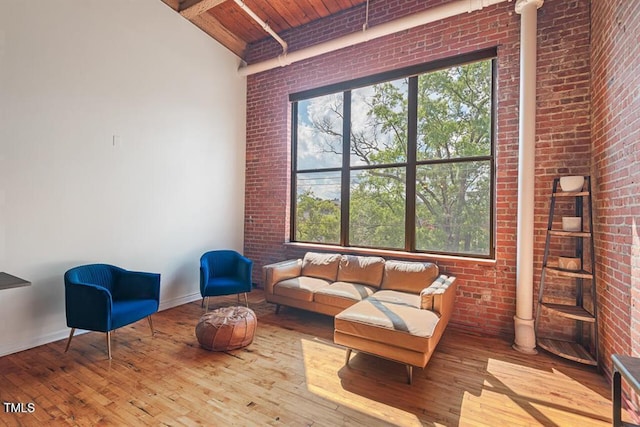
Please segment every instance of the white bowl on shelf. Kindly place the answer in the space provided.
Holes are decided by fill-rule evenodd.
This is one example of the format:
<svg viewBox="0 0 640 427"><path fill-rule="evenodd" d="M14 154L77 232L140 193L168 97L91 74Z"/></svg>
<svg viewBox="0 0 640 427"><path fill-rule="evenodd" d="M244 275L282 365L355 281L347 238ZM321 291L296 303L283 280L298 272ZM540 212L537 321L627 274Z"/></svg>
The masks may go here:
<svg viewBox="0 0 640 427"><path fill-rule="evenodd" d="M582 190L584 183L584 176L564 176L560 178L560 186L563 192L578 192Z"/></svg>
<svg viewBox="0 0 640 427"><path fill-rule="evenodd" d="M565 231L577 232L581 231L582 219L581 217L562 217L562 230Z"/></svg>
<svg viewBox="0 0 640 427"><path fill-rule="evenodd" d="M581 259L576 257L558 257L558 267L563 270L572 271L579 271L581 268Z"/></svg>

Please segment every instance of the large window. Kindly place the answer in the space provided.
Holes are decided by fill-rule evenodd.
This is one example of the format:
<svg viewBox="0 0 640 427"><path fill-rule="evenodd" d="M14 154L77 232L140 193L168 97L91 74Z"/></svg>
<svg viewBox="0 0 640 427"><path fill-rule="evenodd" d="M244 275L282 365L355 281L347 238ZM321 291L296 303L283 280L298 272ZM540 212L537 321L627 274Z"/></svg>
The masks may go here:
<svg viewBox="0 0 640 427"><path fill-rule="evenodd" d="M292 95L293 139L291 241L486 257L493 257L493 134L494 50L436 63Z"/></svg>

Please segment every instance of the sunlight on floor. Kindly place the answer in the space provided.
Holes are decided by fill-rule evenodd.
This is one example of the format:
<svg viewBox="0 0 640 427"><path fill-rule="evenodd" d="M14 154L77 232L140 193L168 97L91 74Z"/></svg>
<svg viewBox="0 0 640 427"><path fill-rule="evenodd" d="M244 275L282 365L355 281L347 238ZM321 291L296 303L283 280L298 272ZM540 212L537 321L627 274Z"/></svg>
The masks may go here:
<svg viewBox="0 0 640 427"><path fill-rule="evenodd" d="M514 425L523 425L523 420L528 420L527 425L562 426L568 425L567 412L581 419L580 426L607 426L611 422L607 412L611 406L609 400L580 383L579 376L575 378L568 374L557 369L546 371L489 358L483 388L479 395L466 392L461 410L461 417L465 419L487 419L500 407L501 419L506 419L512 416L514 420ZM547 387L539 384L554 384L554 389L550 391ZM522 382L523 371L530 381ZM482 408L490 408L490 411Z"/></svg>
<svg viewBox="0 0 640 427"><path fill-rule="evenodd" d="M346 389L344 375L341 379L340 371L344 368L345 349L341 347L319 340L310 340L302 339L301 344L304 362L307 389L314 394L339 405L336 412L344 416L343 420L349 419L349 412L356 411L362 414L368 414L371 418L369 425L387 425L418 426L422 425L418 418L410 412L383 403L385 392L390 393L398 392L405 393L407 385L401 383L397 385L398 389L381 387L379 399L372 398L371 394L351 392ZM358 388L354 385L354 390Z"/></svg>
<svg viewBox="0 0 640 427"><path fill-rule="evenodd" d="M611 402L606 381L593 370L556 361L546 355L519 360L506 350L506 355L498 352L488 356L486 347L478 346L478 352L462 357L450 350L459 337L453 337L449 347L435 354L426 369L414 369L414 383L407 385L404 365L355 351L348 367L344 365L346 350L326 338L300 338L304 382L299 391L300 400L291 406L303 412L305 404L321 405L326 408L318 422L324 425L405 426L467 426L486 427L498 425L521 426L609 426L611 422Z"/></svg>

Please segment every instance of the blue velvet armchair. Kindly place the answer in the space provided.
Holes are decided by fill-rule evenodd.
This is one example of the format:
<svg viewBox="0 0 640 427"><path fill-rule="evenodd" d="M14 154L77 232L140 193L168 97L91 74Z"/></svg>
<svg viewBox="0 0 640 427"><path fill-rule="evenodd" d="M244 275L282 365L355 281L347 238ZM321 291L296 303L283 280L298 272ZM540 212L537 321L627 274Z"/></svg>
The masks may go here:
<svg viewBox="0 0 640 427"><path fill-rule="evenodd" d="M106 332L108 355L111 360L111 331L147 317L152 335L154 334L151 314L156 313L159 307L160 287L160 274L129 271L115 266L104 264L92 264L75 267L67 271L64 276L67 326L72 328L64 352L68 351L72 338L76 328L93 331Z"/></svg>
<svg viewBox="0 0 640 427"><path fill-rule="evenodd" d="M208 311L209 297L237 294L239 299L240 293L244 293L245 303L248 307L247 292L251 292L252 286L251 278L253 262L249 259L234 251L230 250L218 250L208 252L202 255L200 259L200 290L204 303L206 297L206 306L205 310Z"/></svg>

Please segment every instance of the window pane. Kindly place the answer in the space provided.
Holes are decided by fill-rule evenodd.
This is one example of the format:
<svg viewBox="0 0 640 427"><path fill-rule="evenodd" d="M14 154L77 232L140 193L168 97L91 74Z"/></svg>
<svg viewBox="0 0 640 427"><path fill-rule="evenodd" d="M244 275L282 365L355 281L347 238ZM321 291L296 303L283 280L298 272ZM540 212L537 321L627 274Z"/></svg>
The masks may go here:
<svg viewBox="0 0 640 427"><path fill-rule="evenodd" d="M405 168L385 168L364 171L352 172L350 188L350 212L349 245L360 246L404 249L405 237L405 209L406 179Z"/></svg>
<svg viewBox="0 0 640 427"><path fill-rule="evenodd" d="M387 82L353 90L351 96L351 107L350 162L351 166L399 163L407 162L407 143L408 79L402 79L391 82Z"/></svg>
<svg viewBox="0 0 640 427"><path fill-rule="evenodd" d="M490 60L458 66L422 75L418 79L418 109L417 160L448 159L475 156L487 156L491 154L491 90L492 73Z"/></svg>
<svg viewBox="0 0 640 427"><path fill-rule="evenodd" d="M476 162L453 163L418 166L416 180L416 245L418 250L486 255L490 254L490 161L478 161Z"/></svg>
<svg viewBox="0 0 640 427"><path fill-rule="evenodd" d="M337 93L323 96L298 102L298 108L297 119L298 123L297 134L297 170L315 169L336 167L340 167L342 162L343 103L343 93Z"/></svg>
<svg viewBox="0 0 640 427"><path fill-rule="evenodd" d="M295 229L295 239L298 241L339 244L340 240L340 180L341 172L306 173L297 174Z"/></svg>

